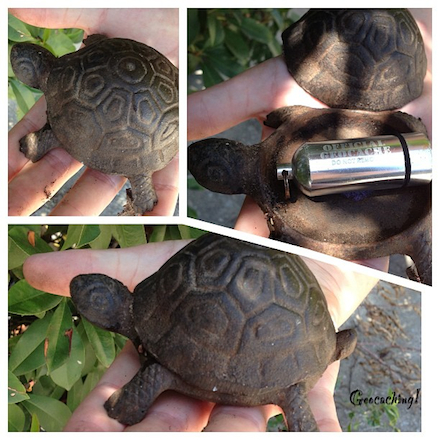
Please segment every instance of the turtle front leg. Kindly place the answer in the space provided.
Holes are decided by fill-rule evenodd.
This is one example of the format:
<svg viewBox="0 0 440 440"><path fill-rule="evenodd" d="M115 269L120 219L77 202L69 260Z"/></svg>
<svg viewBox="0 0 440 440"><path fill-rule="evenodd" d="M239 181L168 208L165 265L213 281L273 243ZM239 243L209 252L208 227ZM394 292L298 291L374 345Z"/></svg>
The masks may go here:
<svg viewBox="0 0 440 440"><path fill-rule="evenodd" d="M51 128L50 124L47 123L43 128L35 132L27 134L27 135L20 139L20 151L29 159L33 162L36 162L42 158L47 152L56 147L60 146L59 142L55 136Z"/></svg>
<svg viewBox="0 0 440 440"><path fill-rule="evenodd" d="M292 386L287 390L284 401L279 403L284 412L286 423L289 431L302 432L314 432L319 430L311 410L308 402L306 389L305 385L300 383Z"/></svg>
<svg viewBox="0 0 440 440"><path fill-rule="evenodd" d="M145 416L148 410L158 396L165 391L173 388L175 384L176 380L172 373L157 363L152 363L147 361L130 382L120 389L113 393L106 402L104 406L108 413L109 417L113 418L125 425L132 425L140 422Z"/></svg>
<svg viewBox="0 0 440 440"><path fill-rule="evenodd" d="M125 216L132 215L142 215L148 211L152 211L158 200L152 181L152 174L150 173L147 175L136 175L128 178L132 186L131 190L127 190L127 202L121 215Z"/></svg>

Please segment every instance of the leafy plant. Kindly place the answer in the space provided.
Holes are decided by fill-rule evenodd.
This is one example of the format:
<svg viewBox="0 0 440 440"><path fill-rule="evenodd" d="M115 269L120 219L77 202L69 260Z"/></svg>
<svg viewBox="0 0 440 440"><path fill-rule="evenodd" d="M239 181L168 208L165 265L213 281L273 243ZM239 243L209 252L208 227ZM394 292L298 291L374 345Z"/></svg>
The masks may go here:
<svg viewBox="0 0 440 440"><path fill-rule="evenodd" d="M280 34L289 24L297 20L298 16L288 9L255 9L241 8L239 9L188 9L188 74L192 73L197 69L202 69L204 86L209 87L238 74L250 67L272 57L279 55L282 51Z"/></svg>
<svg viewBox="0 0 440 440"><path fill-rule="evenodd" d="M34 289L23 277L22 266L27 257L36 253L55 252L82 248L105 249L111 247L129 247L154 241L197 237L205 232L183 226L103 225L39 226L34 225L12 225L8 231L8 254L9 284L8 307L9 311L8 410L9 431L60 431L70 417L72 412L92 389L125 343L124 337L98 328L78 316L70 298L50 294Z"/></svg>
<svg viewBox="0 0 440 440"><path fill-rule="evenodd" d="M348 414L350 421L347 427L348 432L358 431L362 418L369 426L376 427L387 425L395 432L400 432L397 426L400 416L400 415L397 403L381 403L377 405L372 405L366 410L361 409L358 411L352 411ZM388 390L388 396L392 396L392 390Z"/></svg>
<svg viewBox="0 0 440 440"><path fill-rule="evenodd" d="M8 14L8 55L13 45L19 42L27 42L37 44L51 51L55 56L59 57L67 53L74 52L83 38L83 31L79 29L46 29L37 27L27 24L10 14ZM12 69L10 61L8 67L8 88L9 98L16 100L18 109L17 116L18 121L28 111L41 96L41 92L26 85L17 80Z"/></svg>

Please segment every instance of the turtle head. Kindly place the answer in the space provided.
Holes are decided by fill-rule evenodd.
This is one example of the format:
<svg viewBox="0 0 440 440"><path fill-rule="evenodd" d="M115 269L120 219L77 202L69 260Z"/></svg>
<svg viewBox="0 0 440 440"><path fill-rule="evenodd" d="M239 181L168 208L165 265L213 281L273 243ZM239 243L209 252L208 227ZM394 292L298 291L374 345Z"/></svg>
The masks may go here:
<svg viewBox="0 0 440 440"><path fill-rule="evenodd" d="M251 164L256 157L251 146L246 146L238 142L231 140L219 138L211 138L193 143L188 149L188 168L191 173L199 184L212 191L227 194L249 194L249 189L252 178L252 174L249 170L254 172L255 168Z"/></svg>
<svg viewBox="0 0 440 440"><path fill-rule="evenodd" d="M31 87L41 89L44 93L46 90L47 80L56 58L50 51L38 45L30 43L18 43L12 47L10 57L12 68L17 78L22 82Z"/></svg>
<svg viewBox="0 0 440 440"><path fill-rule="evenodd" d="M135 340L137 335L134 327L132 311L133 297L127 287L117 280L102 274L85 274L74 277L70 284L70 294L78 312L90 322L104 329L116 332Z"/></svg>

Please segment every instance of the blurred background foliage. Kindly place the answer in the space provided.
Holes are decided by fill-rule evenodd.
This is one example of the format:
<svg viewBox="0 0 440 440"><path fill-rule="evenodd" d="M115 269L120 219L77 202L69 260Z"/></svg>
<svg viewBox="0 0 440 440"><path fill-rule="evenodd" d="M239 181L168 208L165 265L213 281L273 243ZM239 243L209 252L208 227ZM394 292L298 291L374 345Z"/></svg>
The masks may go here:
<svg viewBox="0 0 440 440"><path fill-rule="evenodd" d="M77 29L48 29L36 27L25 23L9 13L8 15L8 95L9 99L15 100L17 104L17 120L20 120L22 117L42 95L41 91L30 87L17 80L12 70L9 56L12 46L19 42L27 42L37 44L47 49L58 57L77 50L83 38L83 30Z"/></svg>
<svg viewBox="0 0 440 440"><path fill-rule="evenodd" d="M197 70L202 72L204 86L209 87L232 77L257 64L282 53L281 32L292 23L298 20L299 16L293 9L279 8L254 9L242 8L240 9L188 9L188 75L194 74ZM189 92L196 91L190 85Z"/></svg>
<svg viewBox="0 0 440 440"><path fill-rule="evenodd" d="M79 316L70 298L51 294L34 289L23 277L23 263L30 255L48 252L62 252L74 249L109 249L129 247L159 241L196 238L205 232L184 225L158 226L129 225L10 225L8 229L8 279L9 283L8 304L8 432L39 431L61 431L75 409L93 388L125 343L125 337L96 327Z"/></svg>

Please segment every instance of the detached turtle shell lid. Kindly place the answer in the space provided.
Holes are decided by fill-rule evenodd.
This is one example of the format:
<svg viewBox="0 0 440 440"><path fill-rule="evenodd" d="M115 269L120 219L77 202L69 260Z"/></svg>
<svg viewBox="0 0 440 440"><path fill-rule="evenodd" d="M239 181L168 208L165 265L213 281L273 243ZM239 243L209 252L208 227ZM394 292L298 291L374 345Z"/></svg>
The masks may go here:
<svg viewBox="0 0 440 440"><path fill-rule="evenodd" d="M407 9L311 9L299 20L286 29L282 35L285 61L289 71L300 86L324 103L333 108L362 109L377 111L399 108L421 95L427 67L427 61L422 36L415 20Z"/></svg>

